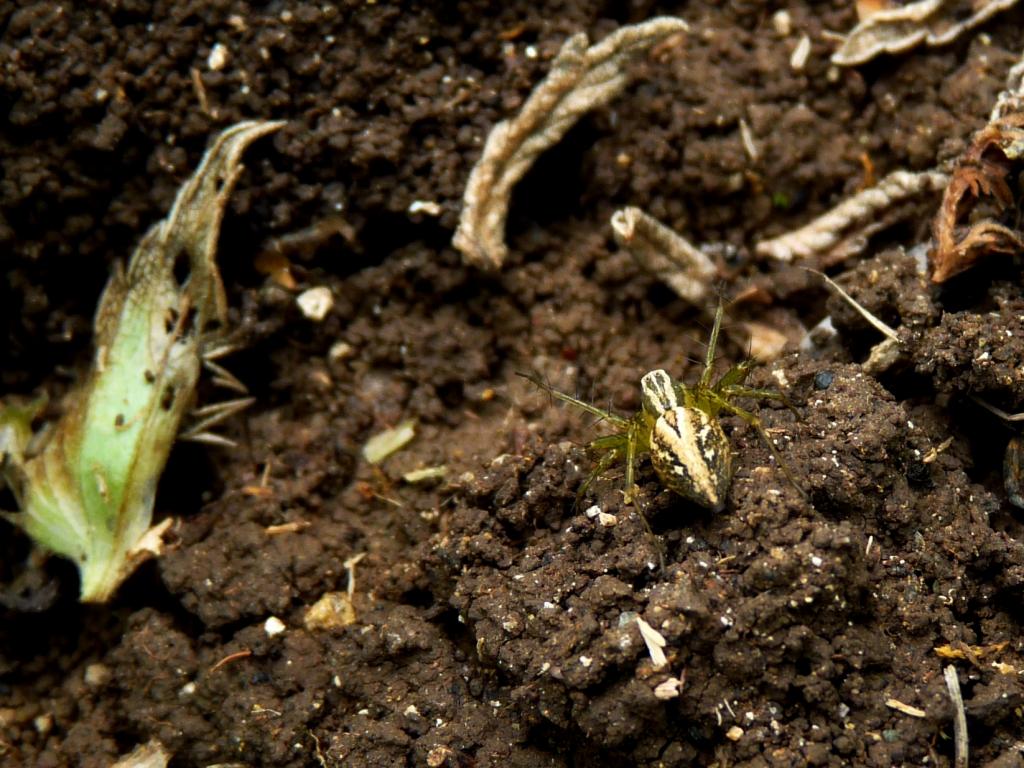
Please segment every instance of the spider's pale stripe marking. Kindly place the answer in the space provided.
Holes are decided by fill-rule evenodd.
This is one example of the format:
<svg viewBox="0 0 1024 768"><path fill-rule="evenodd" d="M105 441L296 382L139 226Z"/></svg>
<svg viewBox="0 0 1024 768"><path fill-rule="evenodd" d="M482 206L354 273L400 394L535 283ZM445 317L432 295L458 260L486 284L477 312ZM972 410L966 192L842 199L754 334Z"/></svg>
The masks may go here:
<svg viewBox="0 0 1024 768"><path fill-rule="evenodd" d="M641 380L641 388L645 409L655 415L660 415L669 410L677 407L678 403L672 379L664 369L656 369L645 374Z"/></svg>
<svg viewBox="0 0 1024 768"><path fill-rule="evenodd" d="M671 485L676 492L715 509L720 508L723 502L724 490L728 483L728 467L722 465L718 449L723 445L724 437L709 416L698 409L677 407L664 412L655 424L652 439L652 453L657 471L675 480Z"/></svg>

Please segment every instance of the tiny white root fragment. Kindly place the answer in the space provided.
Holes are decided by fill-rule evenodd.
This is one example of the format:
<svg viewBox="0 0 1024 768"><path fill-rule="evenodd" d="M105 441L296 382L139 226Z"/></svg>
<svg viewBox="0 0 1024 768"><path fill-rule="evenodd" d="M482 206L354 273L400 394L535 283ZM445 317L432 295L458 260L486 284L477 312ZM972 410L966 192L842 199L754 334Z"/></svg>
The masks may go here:
<svg viewBox="0 0 1024 768"><path fill-rule="evenodd" d="M676 232L637 207L628 207L614 212L610 221L616 241L621 247L625 248L642 267L660 279L685 301L695 305L701 304L708 294L711 285L717 275L717 268L709 257Z"/></svg>
<svg viewBox="0 0 1024 768"><path fill-rule="evenodd" d="M893 224L901 218L900 214L908 215L912 211L892 210L915 196L943 191L949 180L948 175L935 170L916 173L901 171L892 172L875 185L848 198L829 211L800 228L775 238L758 243L755 249L758 254L785 262L818 256L827 256L830 263L835 263L864 250L871 235Z"/></svg>
<svg viewBox="0 0 1024 768"><path fill-rule="evenodd" d="M832 57L832 63L843 66L852 66L862 64L884 53L903 53L923 43L929 46L945 45L986 21L997 13L1014 6L1018 0L990 0L970 3L972 14L958 21L959 3L948 0L918 0L905 5L875 12L855 26Z"/></svg>
<svg viewBox="0 0 1024 768"><path fill-rule="evenodd" d="M375 435L368 440L363 449L363 454L366 461L372 464L378 464L394 453L400 450L415 437L415 420L406 420L395 427Z"/></svg>
<svg viewBox="0 0 1024 768"><path fill-rule="evenodd" d="M955 757L954 764L955 768L967 768L969 761L969 745L965 710L957 673L955 666L951 664L944 669L944 677L953 706L954 712L954 727Z"/></svg>
<svg viewBox="0 0 1024 768"><path fill-rule="evenodd" d="M923 718L928 715L925 711L916 707L904 703L894 698L888 698L885 702L886 706L912 717Z"/></svg>
<svg viewBox="0 0 1024 768"><path fill-rule="evenodd" d="M428 482L443 479L448 471L446 465L439 465L410 471L403 474L403 480L409 484L414 484Z"/></svg>
<svg viewBox="0 0 1024 768"><path fill-rule="evenodd" d="M464 195L462 212L453 243L467 263L482 267L499 268L507 256L504 232L511 191L540 154L560 140L584 113L607 104L629 83L627 64L670 36L688 30L688 25L680 18L658 17L640 24L625 26L591 47L585 33L579 33L567 39L553 62L551 72L533 91L518 115L495 125L487 139L481 157L471 172Z"/></svg>
<svg viewBox="0 0 1024 768"><path fill-rule="evenodd" d="M643 639L646 645L651 659L653 668L657 670L664 668L668 663L667 658L663 650L666 645L666 641L663 636L641 617L637 616L635 619Z"/></svg>

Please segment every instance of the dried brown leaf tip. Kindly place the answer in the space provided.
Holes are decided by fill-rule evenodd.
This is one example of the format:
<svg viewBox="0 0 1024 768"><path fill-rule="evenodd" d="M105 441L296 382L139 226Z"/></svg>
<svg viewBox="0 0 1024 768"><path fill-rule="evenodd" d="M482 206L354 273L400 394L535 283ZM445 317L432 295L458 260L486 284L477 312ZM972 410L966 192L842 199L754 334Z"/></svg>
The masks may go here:
<svg viewBox="0 0 1024 768"><path fill-rule="evenodd" d="M1011 174L1024 170L1021 160L1024 156L1024 112L1017 112L994 120L975 135L969 147L957 161L933 225L935 245L929 255L932 266L932 282L941 283L967 269L988 253L1015 253L1024 251L1024 233L1019 229L1014 217L1012 225L998 221L1006 214L1015 214L1021 201L1009 184Z"/></svg>
<svg viewBox="0 0 1024 768"><path fill-rule="evenodd" d="M628 64L673 35L686 31L689 27L682 19L660 16L644 23L622 27L591 47L585 33L575 34L564 43L548 75L533 91L517 116L495 125L487 139L482 155L471 173L464 196L462 214L453 242L468 263L489 268L499 268L507 255L504 233L511 191L540 154L560 140L584 113L609 103L629 82Z"/></svg>
<svg viewBox="0 0 1024 768"><path fill-rule="evenodd" d="M857 4L860 21L847 36L832 58L833 63L844 66L860 65L884 53L903 53L923 43L929 46L945 45L986 21L997 13L1016 4L1017 0L918 0L899 7L888 7L888 3L872 2L861 2Z"/></svg>

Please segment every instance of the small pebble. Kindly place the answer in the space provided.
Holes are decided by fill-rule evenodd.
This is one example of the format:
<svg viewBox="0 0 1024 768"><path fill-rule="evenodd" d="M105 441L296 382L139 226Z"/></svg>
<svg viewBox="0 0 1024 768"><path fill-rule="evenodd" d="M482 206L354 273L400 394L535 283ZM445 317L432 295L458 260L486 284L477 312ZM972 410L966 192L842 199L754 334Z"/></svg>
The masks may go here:
<svg viewBox="0 0 1024 768"><path fill-rule="evenodd" d="M91 687L99 687L105 685L112 678L112 672L110 668L101 663L95 663L87 666L84 675L85 684Z"/></svg>
<svg viewBox="0 0 1024 768"><path fill-rule="evenodd" d="M784 10L779 10L773 15L771 20L776 33L782 36L788 36L792 30L792 19L788 11Z"/></svg>
<svg viewBox="0 0 1024 768"><path fill-rule="evenodd" d="M210 71L219 71L224 68L229 58L228 49L222 43L216 43L211 50L207 60L207 65Z"/></svg>
<svg viewBox="0 0 1024 768"><path fill-rule="evenodd" d="M284 623L278 618L273 615L264 622L264 632L270 637L275 636L285 631L286 627Z"/></svg>
<svg viewBox="0 0 1024 768"><path fill-rule="evenodd" d="M296 303L304 316L316 322L322 321L332 309L334 300L330 289L324 286L319 286L305 291L296 298Z"/></svg>
<svg viewBox="0 0 1024 768"><path fill-rule="evenodd" d="M819 371L814 378L814 385L817 390L827 390L832 384L834 380L834 374L830 371Z"/></svg>
<svg viewBox="0 0 1024 768"><path fill-rule="evenodd" d="M667 700L678 697L681 681L677 678L671 677L666 680L655 687L654 692L655 697L660 700Z"/></svg>

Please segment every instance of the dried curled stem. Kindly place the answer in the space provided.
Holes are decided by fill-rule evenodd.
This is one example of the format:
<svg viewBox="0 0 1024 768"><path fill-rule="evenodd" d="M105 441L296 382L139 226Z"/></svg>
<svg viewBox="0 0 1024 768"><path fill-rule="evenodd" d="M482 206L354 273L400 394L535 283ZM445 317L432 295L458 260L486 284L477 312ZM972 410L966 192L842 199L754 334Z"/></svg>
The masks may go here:
<svg viewBox="0 0 1024 768"><path fill-rule="evenodd" d="M911 211L901 204L917 196L941 191L949 180L947 174L933 170L916 173L901 171L892 172L875 185L854 195L801 228L772 239L758 243L755 249L758 254L786 262L794 259L821 256L830 264L837 263L863 250L872 234L891 225Z"/></svg>
<svg viewBox="0 0 1024 768"><path fill-rule="evenodd" d="M511 191L541 153L559 141L583 114L607 103L625 87L630 78L625 66L671 35L686 31L689 27L682 19L659 17L643 23L623 27L590 48L585 33L575 34L564 43L547 77L535 88L516 117L496 124L488 137L481 157L471 172L464 196L462 213L453 243L467 262L479 266L499 268L507 255L504 232Z"/></svg>
<svg viewBox="0 0 1024 768"><path fill-rule="evenodd" d="M717 274L716 266L709 257L680 235L637 207L629 207L615 212L610 221L617 243L628 251L641 266L662 280L680 297L693 304L700 304L706 298L710 286Z"/></svg>
<svg viewBox="0 0 1024 768"><path fill-rule="evenodd" d="M1016 4L1017 0L992 0L968 3L963 0L918 0L903 6L877 11L859 23L846 37L841 46L832 56L832 63L843 66L853 66L867 62L879 55L905 52L923 43L929 46L939 46L947 44L986 21L997 13Z"/></svg>

